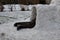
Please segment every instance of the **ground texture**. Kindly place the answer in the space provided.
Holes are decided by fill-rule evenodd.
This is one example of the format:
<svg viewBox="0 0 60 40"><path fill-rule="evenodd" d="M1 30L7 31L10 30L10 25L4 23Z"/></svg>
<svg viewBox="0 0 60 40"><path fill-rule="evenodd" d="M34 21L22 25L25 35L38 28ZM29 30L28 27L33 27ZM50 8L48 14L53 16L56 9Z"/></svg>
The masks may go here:
<svg viewBox="0 0 60 40"><path fill-rule="evenodd" d="M37 15L36 26L34 28L30 29L23 29L19 31L18 32L14 26L13 27L13 22L12 22L5 24L0 25L0 40L60 40L60 13L59 9L60 11L59 6L55 6L45 5L41 5L37 7Z"/></svg>

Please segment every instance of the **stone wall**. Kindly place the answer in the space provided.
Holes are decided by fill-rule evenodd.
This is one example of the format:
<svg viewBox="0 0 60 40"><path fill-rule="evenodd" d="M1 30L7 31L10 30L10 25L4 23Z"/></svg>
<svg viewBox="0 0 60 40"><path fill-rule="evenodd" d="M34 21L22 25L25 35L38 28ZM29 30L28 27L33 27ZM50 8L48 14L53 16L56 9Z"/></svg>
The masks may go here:
<svg viewBox="0 0 60 40"><path fill-rule="evenodd" d="M35 4L39 3L39 0L27 0L29 1L25 0L19 0L18 3L23 4Z"/></svg>
<svg viewBox="0 0 60 40"><path fill-rule="evenodd" d="M49 3L53 0L46 0L46 3L49 4L51 4Z"/></svg>
<svg viewBox="0 0 60 40"><path fill-rule="evenodd" d="M15 3L24 4L47 4L45 3L49 4L51 0L0 0L0 2L10 3L8 4L13 3L11 4Z"/></svg>

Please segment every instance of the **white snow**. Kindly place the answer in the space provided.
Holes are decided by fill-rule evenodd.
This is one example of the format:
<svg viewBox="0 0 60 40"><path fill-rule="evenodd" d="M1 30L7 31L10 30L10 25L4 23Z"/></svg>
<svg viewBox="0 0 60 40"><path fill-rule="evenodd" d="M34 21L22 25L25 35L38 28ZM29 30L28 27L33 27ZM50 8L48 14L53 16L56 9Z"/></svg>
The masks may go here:
<svg viewBox="0 0 60 40"><path fill-rule="evenodd" d="M16 7L16 11L20 11L21 9L20 5L16 4L15 7Z"/></svg>
<svg viewBox="0 0 60 40"><path fill-rule="evenodd" d="M60 0L51 0L51 5L60 5Z"/></svg>
<svg viewBox="0 0 60 40"><path fill-rule="evenodd" d="M10 12L11 10L11 6L9 5L2 5L4 6L4 10L2 11L6 12Z"/></svg>
<svg viewBox="0 0 60 40"><path fill-rule="evenodd" d="M23 22L21 21L27 22L25 21L29 22L30 20L30 16L31 18L32 11L18 11L14 12L0 12L0 23L6 23L13 22L18 20L18 22Z"/></svg>
<svg viewBox="0 0 60 40"><path fill-rule="evenodd" d="M5 24L1 24L0 27L0 40L60 40L60 6L52 5L36 5L37 11L37 15L36 26L34 28L30 29L23 29L19 31L18 32L14 26L13 27L14 22L10 22ZM5 33L5 36L2 36L1 33ZM5 13L1 13L0 15L3 15ZM24 16L25 14L26 12L23 14ZM22 17L22 18L25 17L25 16ZM29 13L26 14L27 15ZM28 17L30 15L27 16ZM18 11L18 13L19 13L19 12ZM7 15L7 14L6 13L6 15ZM10 14L9 13L9 15L10 15ZM14 13L14 15L15 15L15 14ZM16 15L17 15L17 14L16 13ZM20 17L20 16L19 15L19 17ZM17 18L18 18L18 17L17 16ZM20 21L20 20L19 19L19 21ZM16 21L15 20L15 22L16 22Z"/></svg>

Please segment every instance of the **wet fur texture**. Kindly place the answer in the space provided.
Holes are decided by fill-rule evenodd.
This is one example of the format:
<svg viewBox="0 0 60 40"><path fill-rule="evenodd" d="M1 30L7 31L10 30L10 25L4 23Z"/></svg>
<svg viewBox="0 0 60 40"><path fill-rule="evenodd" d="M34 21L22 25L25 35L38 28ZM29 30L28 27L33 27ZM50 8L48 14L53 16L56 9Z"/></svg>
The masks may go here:
<svg viewBox="0 0 60 40"><path fill-rule="evenodd" d="M18 22L13 25L18 28L17 29L17 30L29 28L34 28L36 24L36 20L34 20L30 22Z"/></svg>
<svg viewBox="0 0 60 40"><path fill-rule="evenodd" d="M32 22L18 22L13 25L18 28L16 29L18 30L26 28L31 28L35 27L36 23L36 14L37 16L36 12L36 8L34 6L32 9L31 21ZM24 9L23 8L23 10L24 10Z"/></svg>

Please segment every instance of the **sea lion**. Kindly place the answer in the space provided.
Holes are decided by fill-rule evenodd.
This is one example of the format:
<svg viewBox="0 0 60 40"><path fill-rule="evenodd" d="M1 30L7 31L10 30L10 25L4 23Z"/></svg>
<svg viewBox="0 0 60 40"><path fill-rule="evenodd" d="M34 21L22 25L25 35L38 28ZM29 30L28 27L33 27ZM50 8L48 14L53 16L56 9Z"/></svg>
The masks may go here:
<svg viewBox="0 0 60 40"><path fill-rule="evenodd" d="M14 27L17 27L17 31L18 30L26 28L33 28L36 24L36 8L34 6L32 9L32 13L31 17L30 21L31 20L30 22L18 22L14 24Z"/></svg>
<svg viewBox="0 0 60 40"><path fill-rule="evenodd" d="M36 19L32 20L34 21L28 22L18 22L13 25L18 28L17 29L17 30L22 29L29 28L33 28L36 24Z"/></svg>

